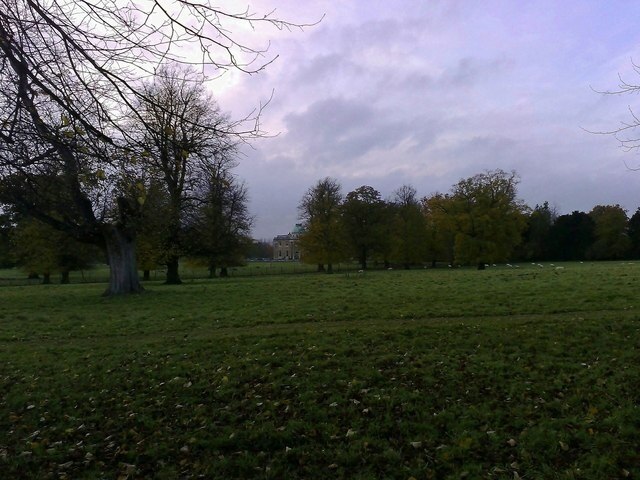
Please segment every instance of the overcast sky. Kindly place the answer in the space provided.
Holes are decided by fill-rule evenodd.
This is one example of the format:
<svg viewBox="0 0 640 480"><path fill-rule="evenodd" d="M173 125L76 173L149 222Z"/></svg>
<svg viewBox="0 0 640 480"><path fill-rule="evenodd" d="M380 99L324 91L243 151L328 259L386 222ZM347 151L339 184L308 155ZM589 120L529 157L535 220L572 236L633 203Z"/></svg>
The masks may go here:
<svg viewBox="0 0 640 480"><path fill-rule="evenodd" d="M212 84L222 108L238 118L275 93L262 117L262 128L278 137L257 140L242 159L236 174L247 182L251 198L250 207L255 217L254 238L268 238L291 231L297 220L297 204L307 189L324 176L337 177L346 193L362 185L372 185L387 199L403 184L412 184L421 196L448 191L457 181L488 169L515 170L520 176L519 196L531 206L548 200L562 214L577 210L588 211L597 204L621 204L631 215L640 205L640 172L628 168L640 165L640 155L623 151L614 138L585 132L611 130L629 118L628 107L640 102L637 96L604 96L593 91L616 89L619 75L640 83L631 66L632 59L640 60L640 2L571 0L560 1L346 0L262 0L249 3L252 10L263 13L276 7L278 16L300 22L314 21L325 15L321 23L304 31L282 32L268 27L245 33L255 47L271 39L270 54L280 57L259 75L231 74Z"/></svg>

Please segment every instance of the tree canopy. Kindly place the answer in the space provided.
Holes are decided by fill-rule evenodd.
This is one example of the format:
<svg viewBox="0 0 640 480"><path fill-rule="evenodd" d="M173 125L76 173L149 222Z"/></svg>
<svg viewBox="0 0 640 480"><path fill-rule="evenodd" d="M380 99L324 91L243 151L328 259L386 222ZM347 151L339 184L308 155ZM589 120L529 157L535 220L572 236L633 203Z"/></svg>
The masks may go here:
<svg viewBox="0 0 640 480"><path fill-rule="evenodd" d="M631 247L631 241L628 234L628 218L624 209L618 205L597 205L589 213L594 225L594 240L587 252L589 258L601 260L609 260L625 258Z"/></svg>
<svg viewBox="0 0 640 480"><path fill-rule="evenodd" d="M344 229L341 219L341 206L343 198L340 183L335 179L327 177L318 182L305 193L298 206L300 218L303 222L304 232L300 238L300 244L305 253L303 259L308 263L316 263L322 271L327 264L327 273L333 273L333 264L345 257L345 238Z"/></svg>
<svg viewBox="0 0 640 480"><path fill-rule="evenodd" d="M508 260L514 248L521 240L521 234L525 226L525 204L517 198L517 185L519 180L515 172L507 173L501 170L495 170L481 173L460 181L453 188L449 197L450 205L450 213L456 226L455 247L456 261L460 263L476 263L481 268L485 262L489 263Z"/></svg>
<svg viewBox="0 0 640 480"><path fill-rule="evenodd" d="M375 250L380 248L384 235L384 203L379 192L372 187L364 185L347 194L342 206L342 215L345 232L350 251L356 256L362 269L367 269L367 260Z"/></svg>

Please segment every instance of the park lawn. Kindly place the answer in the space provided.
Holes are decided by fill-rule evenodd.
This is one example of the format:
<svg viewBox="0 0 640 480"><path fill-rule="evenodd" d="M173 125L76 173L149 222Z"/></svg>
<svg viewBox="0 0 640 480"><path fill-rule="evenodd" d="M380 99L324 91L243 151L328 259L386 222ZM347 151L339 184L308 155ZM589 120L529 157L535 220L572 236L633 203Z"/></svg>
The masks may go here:
<svg viewBox="0 0 640 480"><path fill-rule="evenodd" d="M6 478L427 478L637 478L640 474L640 317L636 299L640 278L640 264L614 262L598 264L563 264L564 268L527 266L479 271L458 269L248 277L196 281L177 287L148 282L146 294L125 298L100 298L104 285L0 287L0 470Z"/></svg>
<svg viewBox="0 0 640 480"><path fill-rule="evenodd" d="M228 268L228 275L233 277L240 276L251 276L309 273L315 272L317 265L310 265L298 262L288 261L248 261L245 265ZM84 270L70 272L70 283L104 283L109 281L109 267L104 264L98 264ZM42 283L42 278L29 279L27 273L18 267L0 269L0 287L34 285ZM180 266L180 275L184 281L209 278L209 270L199 262L188 259L182 259ZM166 271L163 267L150 271L150 281L163 281L166 276ZM354 263L342 263L333 267L337 271L359 270L359 266ZM52 274L51 283L60 283L60 274ZM142 272L139 273L142 279Z"/></svg>

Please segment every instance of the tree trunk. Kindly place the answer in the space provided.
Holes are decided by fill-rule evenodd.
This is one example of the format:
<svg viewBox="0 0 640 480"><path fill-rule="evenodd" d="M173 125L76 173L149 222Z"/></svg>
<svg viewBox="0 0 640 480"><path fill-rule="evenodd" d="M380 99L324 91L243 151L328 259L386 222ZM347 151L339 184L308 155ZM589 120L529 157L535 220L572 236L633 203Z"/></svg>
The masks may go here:
<svg viewBox="0 0 640 480"><path fill-rule="evenodd" d="M105 228L104 235L110 272L109 287L104 293L105 296L110 296L140 293L144 291L139 279L135 255L135 238L125 234L122 230L115 226L110 226Z"/></svg>
<svg viewBox="0 0 640 480"><path fill-rule="evenodd" d="M318 264L317 267L317 272L324 272L325 270L325 268L323 264Z"/></svg>
<svg viewBox="0 0 640 480"><path fill-rule="evenodd" d="M43 276L42 284L50 284L51 282L50 277L50 273L44 273Z"/></svg>
<svg viewBox="0 0 640 480"><path fill-rule="evenodd" d="M212 279L216 277L216 266L214 265L210 265L209 268L209 278Z"/></svg>
<svg viewBox="0 0 640 480"><path fill-rule="evenodd" d="M360 255L360 263L362 271L367 269L367 253L365 248L363 248Z"/></svg>
<svg viewBox="0 0 640 480"><path fill-rule="evenodd" d="M143 280L145 281L149 281L150 279L150 270L147 269L143 271Z"/></svg>
<svg viewBox="0 0 640 480"><path fill-rule="evenodd" d="M60 283L63 284L69 284L70 282L70 272L68 271L64 271L62 272L61 273L61 278Z"/></svg>
<svg viewBox="0 0 640 480"><path fill-rule="evenodd" d="M228 273L227 267L221 267L220 270L220 277L221 277L225 278L229 276Z"/></svg>
<svg viewBox="0 0 640 480"><path fill-rule="evenodd" d="M327 266L327 271L326 273L328 274L332 274L333 272L333 266L330 262Z"/></svg>
<svg viewBox="0 0 640 480"><path fill-rule="evenodd" d="M180 285L182 282L179 275L179 257L175 255L172 255L168 258L166 266L167 266L167 271L165 284Z"/></svg>
<svg viewBox="0 0 640 480"><path fill-rule="evenodd" d="M485 270L485 263L483 262L479 262L477 268L479 270Z"/></svg>

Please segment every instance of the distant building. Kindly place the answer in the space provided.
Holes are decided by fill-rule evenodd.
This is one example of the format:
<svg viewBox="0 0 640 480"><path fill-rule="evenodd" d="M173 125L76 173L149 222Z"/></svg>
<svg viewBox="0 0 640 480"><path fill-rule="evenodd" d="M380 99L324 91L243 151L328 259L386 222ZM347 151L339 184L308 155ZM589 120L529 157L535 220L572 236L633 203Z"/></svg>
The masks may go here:
<svg viewBox="0 0 640 480"><path fill-rule="evenodd" d="M296 224L293 231L285 235L279 235L273 238L273 256L274 260L300 260L300 251L298 239L303 230L302 224Z"/></svg>

